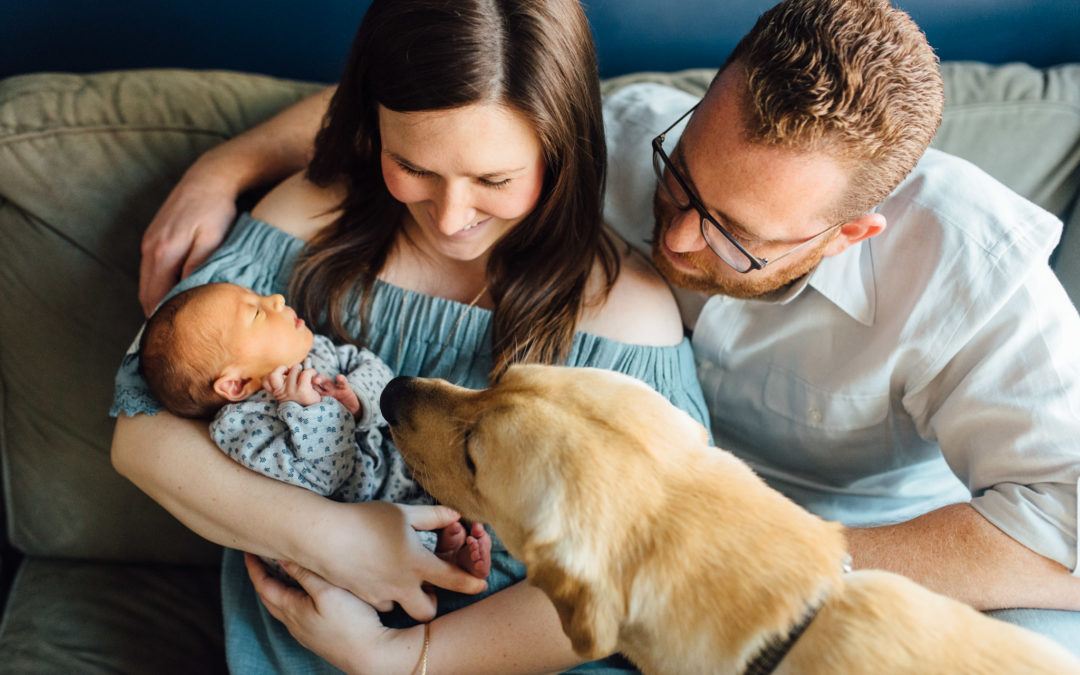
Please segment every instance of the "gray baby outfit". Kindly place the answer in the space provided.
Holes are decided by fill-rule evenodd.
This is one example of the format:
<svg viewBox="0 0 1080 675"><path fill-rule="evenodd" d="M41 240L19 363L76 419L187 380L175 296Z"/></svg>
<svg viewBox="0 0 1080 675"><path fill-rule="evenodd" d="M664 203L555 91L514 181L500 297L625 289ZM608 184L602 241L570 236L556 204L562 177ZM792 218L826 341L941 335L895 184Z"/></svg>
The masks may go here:
<svg viewBox="0 0 1080 675"><path fill-rule="evenodd" d="M264 389L241 402L227 405L218 412L210 426L211 435L216 444L233 459L253 470L272 478L303 487L338 501L353 502L376 500L413 504L435 504L434 500L413 480L401 456L391 441L378 405L382 390L393 376L388 366L370 351L350 344L336 345L327 337L315 334L312 348L302 365L330 378L343 374L359 399L362 409L355 418L334 398L325 395L319 403L307 406L291 401L279 403ZM427 547L434 551L435 532L418 532Z"/></svg>

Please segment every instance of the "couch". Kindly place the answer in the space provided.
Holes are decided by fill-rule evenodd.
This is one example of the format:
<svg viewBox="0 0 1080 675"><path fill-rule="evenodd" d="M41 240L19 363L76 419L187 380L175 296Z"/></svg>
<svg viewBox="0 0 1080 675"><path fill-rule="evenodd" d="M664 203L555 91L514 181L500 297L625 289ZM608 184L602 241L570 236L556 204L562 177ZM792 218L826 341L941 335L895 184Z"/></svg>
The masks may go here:
<svg viewBox="0 0 1080 675"><path fill-rule="evenodd" d="M107 415L114 371L143 318L136 298L140 235L171 186L195 156L320 88L320 84L239 72L145 69L82 74L36 73L0 80L0 461L6 536L0 552L0 572L9 581L0 626L0 673L211 673L224 671L217 585L218 548L191 533L112 469L108 455L113 422ZM1075 304L1080 299L1080 63L1038 68L1016 63L945 62L946 111L934 146L974 161L1016 191L1058 215L1066 225L1052 262ZM604 93L643 78L702 93L713 71L696 69L677 72L628 73L604 79Z"/></svg>

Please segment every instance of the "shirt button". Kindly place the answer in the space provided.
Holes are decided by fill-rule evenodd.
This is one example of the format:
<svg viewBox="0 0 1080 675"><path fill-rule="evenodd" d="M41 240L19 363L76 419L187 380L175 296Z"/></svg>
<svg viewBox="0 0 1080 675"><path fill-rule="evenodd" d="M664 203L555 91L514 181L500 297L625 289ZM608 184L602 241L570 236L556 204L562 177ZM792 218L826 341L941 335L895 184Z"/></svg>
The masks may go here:
<svg viewBox="0 0 1080 675"><path fill-rule="evenodd" d="M809 421L813 423L820 423L822 420L822 413L818 409L814 408L810 408L807 412L807 416Z"/></svg>

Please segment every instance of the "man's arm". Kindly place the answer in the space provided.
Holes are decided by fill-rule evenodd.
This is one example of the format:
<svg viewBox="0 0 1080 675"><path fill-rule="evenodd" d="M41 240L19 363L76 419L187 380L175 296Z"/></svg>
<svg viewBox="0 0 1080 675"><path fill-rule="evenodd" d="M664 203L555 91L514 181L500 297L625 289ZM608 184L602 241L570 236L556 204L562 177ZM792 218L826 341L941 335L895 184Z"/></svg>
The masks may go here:
<svg viewBox="0 0 1080 675"><path fill-rule="evenodd" d="M953 597L981 610L1021 607L1080 610L1080 577L1073 577L1064 566L1034 552L1000 530L968 504L960 503L941 508L901 524L859 529L849 528L845 532L855 568L884 569L904 575L937 592Z"/></svg>
<svg viewBox="0 0 1080 675"><path fill-rule="evenodd" d="M235 216L235 200L245 190L279 180L304 167L312 155L315 136L335 87L331 87L291 106L269 120L204 153L187 171L165 201L146 230L142 242L139 299L148 317L172 286L206 260L222 241Z"/></svg>

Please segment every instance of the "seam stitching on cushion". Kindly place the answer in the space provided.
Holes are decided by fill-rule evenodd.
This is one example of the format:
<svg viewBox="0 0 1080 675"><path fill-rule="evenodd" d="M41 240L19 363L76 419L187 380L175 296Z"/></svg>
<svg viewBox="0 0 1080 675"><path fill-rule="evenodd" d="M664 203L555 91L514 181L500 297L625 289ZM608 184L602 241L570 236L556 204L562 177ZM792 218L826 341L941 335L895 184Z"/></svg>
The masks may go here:
<svg viewBox="0 0 1080 675"><path fill-rule="evenodd" d="M950 104L946 102L945 111L970 110L983 110L981 109L1000 111L1004 108L1019 109L1027 108L1056 109L1080 114L1080 104L1059 101L1037 100L1019 100L1015 101L979 102Z"/></svg>
<svg viewBox="0 0 1080 675"><path fill-rule="evenodd" d="M0 147L23 141L34 140L52 136L125 132L143 133L148 132L164 132L189 133L214 136L226 139L232 136L224 132L194 127L163 125L139 125L122 124L118 125L103 125L80 127L71 127L23 132L17 132L10 136L0 136Z"/></svg>

